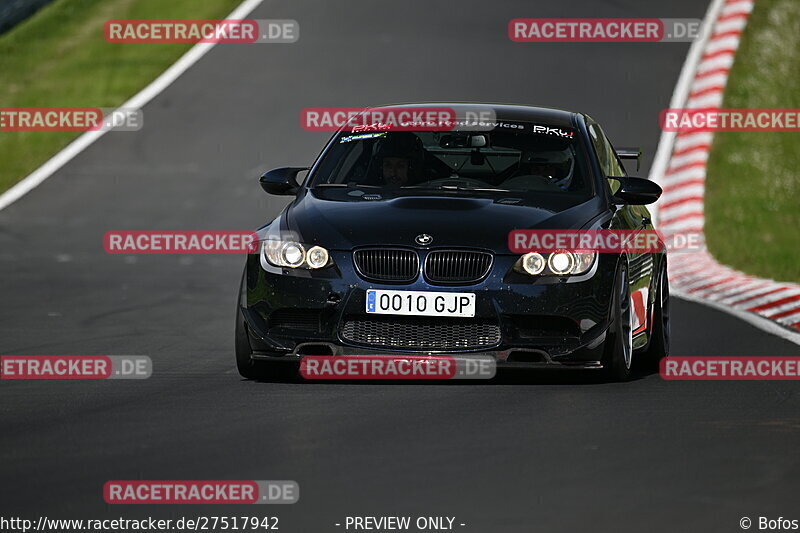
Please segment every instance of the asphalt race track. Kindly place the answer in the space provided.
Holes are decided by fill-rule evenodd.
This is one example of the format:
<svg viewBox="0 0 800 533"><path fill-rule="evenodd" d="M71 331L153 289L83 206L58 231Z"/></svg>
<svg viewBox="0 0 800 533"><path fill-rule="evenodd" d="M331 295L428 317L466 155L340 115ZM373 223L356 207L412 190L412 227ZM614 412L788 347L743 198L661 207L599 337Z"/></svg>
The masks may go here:
<svg viewBox="0 0 800 533"><path fill-rule="evenodd" d="M106 230L252 229L276 215L287 200L262 193L256 177L271 167L310 164L329 135L299 128L300 109L316 106L354 106L413 101L489 101L544 105L589 112L618 146L641 145L645 151L644 176L658 144L658 112L667 106L689 43L520 44L509 41L505 24L514 17L647 17L702 18L708 5L698 1L586 0L563 2L406 1L264 2L249 18L296 19L300 24L300 40L293 44L219 45L145 108L142 131L108 133L26 197L0 212L0 354L150 355L155 373L149 380L1 382L0 390L0 515L63 518L276 514L285 533L343 531L344 516L386 514L456 516L456 529L470 532L573 531L738 531L741 516L787 516L796 511L800 477L800 389L796 382L667 382L645 368L628 384L602 384L562 373L525 373L487 383L430 384L332 383L283 384L242 381L234 368L233 312L243 261L242 256L107 256L101 241ZM102 484L111 479L293 479L301 486L299 504L273 507L113 506L103 503ZM673 355L800 355L800 347L708 307L673 299Z"/></svg>

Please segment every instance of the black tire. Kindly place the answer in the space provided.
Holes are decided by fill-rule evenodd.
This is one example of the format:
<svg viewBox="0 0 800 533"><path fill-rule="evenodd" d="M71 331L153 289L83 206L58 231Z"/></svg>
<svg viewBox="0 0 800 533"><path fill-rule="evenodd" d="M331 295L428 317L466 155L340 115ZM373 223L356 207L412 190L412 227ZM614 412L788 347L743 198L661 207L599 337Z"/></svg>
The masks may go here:
<svg viewBox="0 0 800 533"><path fill-rule="evenodd" d="M633 355L632 330L632 315L627 266L623 260L618 268L614 288L612 307L612 321L609 334L605 342L604 367L607 379L611 381L625 381L630 379Z"/></svg>
<svg viewBox="0 0 800 533"><path fill-rule="evenodd" d="M670 304L669 283L667 273L666 263L663 263L659 275L653 314L653 324L651 330L651 336L647 350L644 354L649 362L657 364L661 359L669 355L670 343Z"/></svg>

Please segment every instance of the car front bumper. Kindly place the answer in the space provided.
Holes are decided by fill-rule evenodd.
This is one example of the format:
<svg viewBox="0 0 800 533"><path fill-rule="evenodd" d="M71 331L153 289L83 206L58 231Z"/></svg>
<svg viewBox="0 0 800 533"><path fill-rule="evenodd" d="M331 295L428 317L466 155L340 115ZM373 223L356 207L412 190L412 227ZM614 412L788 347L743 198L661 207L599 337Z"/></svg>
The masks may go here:
<svg viewBox="0 0 800 533"><path fill-rule="evenodd" d="M502 366L553 366L601 368L603 343L609 326L609 313L617 255L600 253L592 275L582 281L535 278L509 273L518 256L496 256L492 270L485 280L473 285L447 286L429 284L422 277L409 284L381 284L363 280L354 270L350 252L330 252L336 266L318 271L288 271L264 266L257 254L249 255L239 301L239 310L246 324L254 360L298 359L305 355L414 355L435 354L490 355ZM367 289L470 292L477 294L475 319L432 317L413 318L365 313Z"/></svg>

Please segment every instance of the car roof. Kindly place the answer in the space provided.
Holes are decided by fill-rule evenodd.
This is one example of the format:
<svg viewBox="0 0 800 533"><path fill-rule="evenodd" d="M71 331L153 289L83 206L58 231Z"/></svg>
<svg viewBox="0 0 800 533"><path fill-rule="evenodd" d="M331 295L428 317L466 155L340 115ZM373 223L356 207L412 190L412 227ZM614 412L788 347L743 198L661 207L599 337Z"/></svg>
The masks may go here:
<svg viewBox="0 0 800 533"><path fill-rule="evenodd" d="M388 107L395 108L450 108L460 117L465 115L468 111L487 110L493 111L496 119L501 120L528 122L560 127L574 127L578 114L570 111L552 108L509 104L469 103L426 102L424 103L414 103L394 104L383 106L374 106L374 108Z"/></svg>

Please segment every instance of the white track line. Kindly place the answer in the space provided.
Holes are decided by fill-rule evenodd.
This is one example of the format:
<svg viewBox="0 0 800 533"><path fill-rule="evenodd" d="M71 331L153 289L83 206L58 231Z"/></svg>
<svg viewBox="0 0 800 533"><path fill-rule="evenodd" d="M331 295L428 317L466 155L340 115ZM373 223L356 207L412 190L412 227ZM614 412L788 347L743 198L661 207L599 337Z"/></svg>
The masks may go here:
<svg viewBox="0 0 800 533"><path fill-rule="evenodd" d="M85 149L106 133L106 130L85 132L29 175L13 186L0 196L0 210L13 203L39 185ZM149 85L120 106L122 108L139 109L164 90L208 52L217 43L197 43ZM224 19L243 19L264 0L245 0Z"/></svg>

